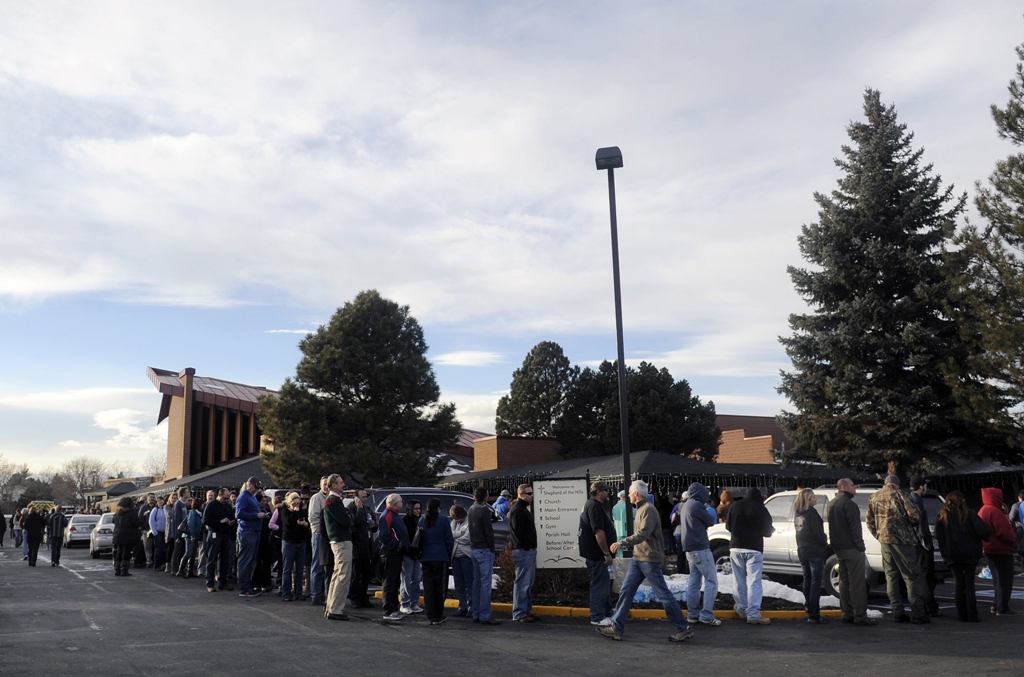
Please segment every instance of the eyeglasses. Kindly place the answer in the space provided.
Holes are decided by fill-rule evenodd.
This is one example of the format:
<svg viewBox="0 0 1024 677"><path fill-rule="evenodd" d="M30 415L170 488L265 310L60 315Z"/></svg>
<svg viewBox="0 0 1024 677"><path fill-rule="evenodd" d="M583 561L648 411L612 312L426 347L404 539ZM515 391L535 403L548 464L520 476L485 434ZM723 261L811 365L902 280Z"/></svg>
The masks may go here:
<svg viewBox="0 0 1024 677"><path fill-rule="evenodd" d="M523 492L523 495L526 496L532 496L533 494L533 492Z"/></svg>

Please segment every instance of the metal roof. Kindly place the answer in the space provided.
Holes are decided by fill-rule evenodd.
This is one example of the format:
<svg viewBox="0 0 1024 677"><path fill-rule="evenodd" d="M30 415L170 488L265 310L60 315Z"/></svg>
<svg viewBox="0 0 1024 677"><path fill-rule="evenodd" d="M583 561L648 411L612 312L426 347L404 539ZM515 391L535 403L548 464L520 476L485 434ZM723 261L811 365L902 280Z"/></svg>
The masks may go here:
<svg viewBox="0 0 1024 677"><path fill-rule="evenodd" d="M253 414L256 410L259 398L266 395L278 396L278 392L261 386L252 386L210 377L195 375L193 379L193 401ZM158 391L164 395L157 423L161 422L169 415L170 397L183 397L185 393L178 372L155 368L147 366L147 375Z"/></svg>

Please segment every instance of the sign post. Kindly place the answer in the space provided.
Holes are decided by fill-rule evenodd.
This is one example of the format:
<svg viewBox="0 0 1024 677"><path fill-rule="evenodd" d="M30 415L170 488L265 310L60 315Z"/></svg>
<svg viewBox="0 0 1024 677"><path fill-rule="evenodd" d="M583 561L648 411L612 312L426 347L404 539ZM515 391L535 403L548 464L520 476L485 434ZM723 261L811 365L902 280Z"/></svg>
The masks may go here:
<svg viewBox="0 0 1024 677"><path fill-rule="evenodd" d="M586 479L565 479L561 480L535 480L532 484L534 492L534 507L538 538L537 569L552 569L585 568L586 562L579 554L578 539L579 517L589 496Z"/></svg>

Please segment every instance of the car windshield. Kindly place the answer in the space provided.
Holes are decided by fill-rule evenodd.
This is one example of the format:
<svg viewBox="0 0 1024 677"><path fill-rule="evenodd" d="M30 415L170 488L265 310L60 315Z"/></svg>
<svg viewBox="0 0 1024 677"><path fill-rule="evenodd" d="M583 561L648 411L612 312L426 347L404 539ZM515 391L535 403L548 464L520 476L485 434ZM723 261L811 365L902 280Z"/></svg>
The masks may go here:
<svg viewBox="0 0 1024 677"><path fill-rule="evenodd" d="M100 517L99 523L104 524L108 524L113 522L113 513L106 513Z"/></svg>

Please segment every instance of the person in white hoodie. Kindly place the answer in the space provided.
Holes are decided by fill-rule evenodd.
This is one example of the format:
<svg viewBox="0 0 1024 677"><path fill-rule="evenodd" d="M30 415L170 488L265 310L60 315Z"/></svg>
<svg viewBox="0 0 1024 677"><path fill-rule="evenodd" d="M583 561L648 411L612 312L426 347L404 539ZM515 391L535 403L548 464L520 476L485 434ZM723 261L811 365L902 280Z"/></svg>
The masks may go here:
<svg viewBox="0 0 1024 677"><path fill-rule="evenodd" d="M451 519L451 528L455 543L452 561L452 572L454 579L456 595L459 601L459 606L455 616L466 617L470 614L471 592L473 577L473 562L471 554L471 543L469 534L468 513L464 507L457 505L453 505L448 513Z"/></svg>

